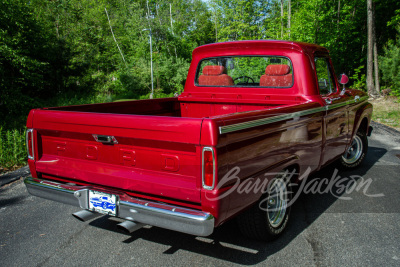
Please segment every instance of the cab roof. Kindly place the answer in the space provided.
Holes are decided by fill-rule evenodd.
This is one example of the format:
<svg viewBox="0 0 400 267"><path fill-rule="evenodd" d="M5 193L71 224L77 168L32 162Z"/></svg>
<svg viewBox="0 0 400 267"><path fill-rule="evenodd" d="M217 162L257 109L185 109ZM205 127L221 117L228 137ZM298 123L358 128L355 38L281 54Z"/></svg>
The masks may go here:
<svg viewBox="0 0 400 267"><path fill-rule="evenodd" d="M291 41L273 40L248 40L244 41L236 41L224 42L208 44L198 47L193 51L193 55L202 54L210 52L215 52L218 50L229 50L242 51L244 54L253 50L267 49L280 50L278 49L287 50L294 50L305 53L309 54L313 54L316 52L327 54L330 52L327 49L321 46L313 44L298 42Z"/></svg>

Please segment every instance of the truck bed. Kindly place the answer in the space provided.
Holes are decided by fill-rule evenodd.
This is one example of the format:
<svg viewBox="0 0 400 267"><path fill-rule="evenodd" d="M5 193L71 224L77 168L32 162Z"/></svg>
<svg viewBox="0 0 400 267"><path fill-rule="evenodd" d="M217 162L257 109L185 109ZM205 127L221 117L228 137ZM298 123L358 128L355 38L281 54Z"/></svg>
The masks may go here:
<svg viewBox="0 0 400 267"><path fill-rule="evenodd" d="M97 104L82 105L61 107L45 108L45 110L52 110L78 112L103 113L111 114L132 115L146 115L159 116L178 117L201 118L217 117L223 115L241 112L268 109L289 105L297 104L306 101L302 98L298 97L291 98L286 96L285 99L279 97L275 97L262 95L256 95L246 99L245 96L240 95L224 94L217 95L215 94L187 94L183 93L180 97L146 100L129 101Z"/></svg>
<svg viewBox="0 0 400 267"><path fill-rule="evenodd" d="M135 194L143 194L150 197L184 201L190 206L200 204L201 174L201 136L211 136L210 131L216 131L203 123L204 118L212 118L216 123L215 127L224 125L223 118L233 113L255 110L276 108L285 106L284 101L273 100L265 101L249 100L247 104L242 102L238 104L234 99L210 99L184 96L179 99L173 98L120 102L39 109L34 111L33 127L37 132L38 152L35 164L37 172L47 179L66 179L77 183L92 184L122 189ZM93 135L116 137L117 144L103 144L96 141Z"/></svg>

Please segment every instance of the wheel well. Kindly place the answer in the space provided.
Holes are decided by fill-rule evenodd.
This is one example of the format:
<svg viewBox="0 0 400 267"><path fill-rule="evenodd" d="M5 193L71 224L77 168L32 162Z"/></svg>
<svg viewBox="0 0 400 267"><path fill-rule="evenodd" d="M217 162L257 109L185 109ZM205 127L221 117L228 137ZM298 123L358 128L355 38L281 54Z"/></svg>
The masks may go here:
<svg viewBox="0 0 400 267"><path fill-rule="evenodd" d="M367 118L363 118L363 119L358 129L359 132L367 133L368 129L368 120Z"/></svg>

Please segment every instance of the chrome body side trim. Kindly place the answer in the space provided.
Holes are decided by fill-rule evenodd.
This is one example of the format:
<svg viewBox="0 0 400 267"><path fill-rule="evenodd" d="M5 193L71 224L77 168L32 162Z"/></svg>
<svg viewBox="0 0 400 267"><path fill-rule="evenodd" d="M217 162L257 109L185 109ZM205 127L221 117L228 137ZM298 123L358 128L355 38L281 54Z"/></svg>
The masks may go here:
<svg viewBox="0 0 400 267"><path fill-rule="evenodd" d="M132 221L155 226L198 236L208 236L214 231L214 218L211 214L197 210L179 207L162 203L134 198L122 192L116 192L88 186L84 186L64 184L36 178L28 177L24 181L28 191L32 195L67 204L79 207L83 209L88 209L88 190L94 190L117 195L119 199L119 208L117 217Z"/></svg>
<svg viewBox="0 0 400 267"><path fill-rule="evenodd" d="M220 126L219 130L220 134L223 134L237 131L245 129L259 126L269 124L294 118L324 111L327 109L324 107L316 107L318 108L307 109L307 110L291 113L279 115L267 118L240 123L224 126Z"/></svg>
<svg viewBox="0 0 400 267"><path fill-rule="evenodd" d="M269 124L294 118L309 115L323 111L330 110L344 106L359 102L362 102L368 99L368 96L365 96L360 98L360 97L356 98L356 97L352 100L334 104L331 104L326 106L314 108L296 112L285 114L275 116L246 122L240 123L224 126L219 126L219 133L222 134L233 132L241 130Z"/></svg>

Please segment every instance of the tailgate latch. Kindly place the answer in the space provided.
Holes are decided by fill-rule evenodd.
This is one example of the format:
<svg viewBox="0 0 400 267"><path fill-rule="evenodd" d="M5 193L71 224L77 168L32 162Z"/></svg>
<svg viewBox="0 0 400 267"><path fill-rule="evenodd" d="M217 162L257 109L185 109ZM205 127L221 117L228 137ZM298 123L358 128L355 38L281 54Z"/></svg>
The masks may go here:
<svg viewBox="0 0 400 267"><path fill-rule="evenodd" d="M96 141L104 144L118 144L118 142L114 136L100 135L93 134L92 136L93 136Z"/></svg>

